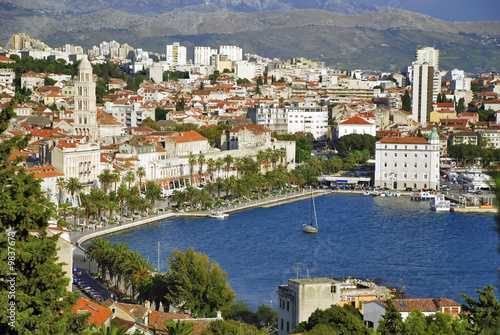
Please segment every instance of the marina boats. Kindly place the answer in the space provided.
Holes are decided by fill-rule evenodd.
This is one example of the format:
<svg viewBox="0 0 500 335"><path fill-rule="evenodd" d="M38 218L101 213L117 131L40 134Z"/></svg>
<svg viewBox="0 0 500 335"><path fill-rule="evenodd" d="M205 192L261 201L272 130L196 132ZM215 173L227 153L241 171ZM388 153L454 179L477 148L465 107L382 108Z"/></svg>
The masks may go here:
<svg viewBox="0 0 500 335"><path fill-rule="evenodd" d="M438 193L435 197L430 203L430 206L432 210L437 211L450 211L451 206L451 202L448 200L446 200L444 194L440 193Z"/></svg>
<svg viewBox="0 0 500 335"><path fill-rule="evenodd" d="M224 219L228 217L230 215L221 211L212 211L209 215L208 213L208 217L218 219Z"/></svg>
<svg viewBox="0 0 500 335"><path fill-rule="evenodd" d="M421 201L424 200L434 200L436 197L436 195L432 193L425 191L417 191L419 192L415 192L410 195L412 201L413 200Z"/></svg>
<svg viewBox="0 0 500 335"><path fill-rule="evenodd" d="M474 190L481 189L489 189L493 182L492 178L487 173L483 173L482 170L475 168L471 168L462 173L459 173L456 178L459 184L460 184L465 188Z"/></svg>
<svg viewBox="0 0 500 335"><path fill-rule="evenodd" d="M312 188L311 190L311 213L310 222L302 225L302 229L304 233L308 233L315 234L318 232L318 224L317 220L316 211L313 193Z"/></svg>

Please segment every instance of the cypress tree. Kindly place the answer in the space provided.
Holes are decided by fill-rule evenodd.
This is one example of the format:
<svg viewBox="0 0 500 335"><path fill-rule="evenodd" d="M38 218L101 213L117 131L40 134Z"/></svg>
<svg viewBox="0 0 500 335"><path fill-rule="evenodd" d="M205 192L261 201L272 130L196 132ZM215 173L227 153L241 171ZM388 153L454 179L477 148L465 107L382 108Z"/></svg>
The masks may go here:
<svg viewBox="0 0 500 335"><path fill-rule="evenodd" d="M48 220L55 212L55 205L46 198L40 187L40 182L36 180L17 164L19 159L10 162L9 158L14 150L20 150L27 147L28 139L16 136L0 144L0 236L0 269L4 280L0 281L0 308L5 312L0 315L0 334L82 334L88 327L87 315L76 315L72 313L78 294L67 292L68 279L64 278L61 264L57 260L56 238L47 237ZM6 130L9 121L14 115L12 104L0 112L0 134Z"/></svg>

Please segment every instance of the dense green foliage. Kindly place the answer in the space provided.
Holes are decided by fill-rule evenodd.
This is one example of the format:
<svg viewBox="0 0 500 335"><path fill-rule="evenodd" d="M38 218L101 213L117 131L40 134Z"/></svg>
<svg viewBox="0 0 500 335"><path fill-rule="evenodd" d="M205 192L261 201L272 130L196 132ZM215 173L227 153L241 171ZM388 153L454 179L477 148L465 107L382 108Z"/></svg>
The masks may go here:
<svg viewBox="0 0 500 335"><path fill-rule="evenodd" d="M409 93L408 90L405 90L405 92L403 96L402 97L402 110L409 112L411 111L412 107L412 101Z"/></svg>
<svg viewBox="0 0 500 335"><path fill-rule="evenodd" d="M9 157L13 149L24 149L27 144L27 139L16 136L0 144L0 216L0 267L4 280L0 281L0 306L3 312L0 316L0 334L80 334L88 328L86 315L72 315L72 308L76 302L77 294L67 292L68 279L63 277L62 267L57 260L56 238L47 238L48 221L55 212L54 205L48 201L41 189L40 182L36 180L22 168L10 164ZM0 120L0 133L4 132L8 122L14 113L11 106L2 110Z"/></svg>
<svg viewBox="0 0 500 335"><path fill-rule="evenodd" d="M277 329L278 312L274 310L272 306L270 307L261 302L258 307L256 312L252 311L245 301L241 300L237 300L237 301L227 307L227 309L223 310L223 315L224 319L229 319L241 322L248 324L253 325L260 329L263 328L267 328L271 327L273 329Z"/></svg>
<svg viewBox="0 0 500 335"><path fill-rule="evenodd" d="M354 150L362 151L364 150L368 150L370 156L375 154L375 145L377 138L371 135L367 134L350 134L340 137L335 146L338 154L345 157L348 153Z"/></svg>
<svg viewBox="0 0 500 335"><path fill-rule="evenodd" d="M259 329L253 325L249 325L233 320L217 320L210 323L210 325L207 329L202 332L202 335L268 335L269 333L263 329Z"/></svg>
<svg viewBox="0 0 500 335"><path fill-rule="evenodd" d="M189 78L189 72L177 71L166 71L164 72L163 73L163 81L177 81L180 79L185 79Z"/></svg>
<svg viewBox="0 0 500 335"><path fill-rule="evenodd" d="M332 330L338 332L338 334L373 334L373 330L365 326L363 322L362 316L352 305L346 305L342 307L335 305L325 310L317 310L313 312L307 321L299 323L292 331L293 334L308 332L312 330L319 325L326 325L329 332ZM317 333L317 329L313 332Z"/></svg>

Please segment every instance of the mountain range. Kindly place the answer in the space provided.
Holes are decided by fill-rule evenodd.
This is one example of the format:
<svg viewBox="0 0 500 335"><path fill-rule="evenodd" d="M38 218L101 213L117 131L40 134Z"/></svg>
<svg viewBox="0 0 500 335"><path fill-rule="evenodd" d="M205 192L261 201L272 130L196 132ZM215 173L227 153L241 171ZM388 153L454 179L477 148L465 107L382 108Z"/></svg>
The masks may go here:
<svg viewBox="0 0 500 335"><path fill-rule="evenodd" d="M165 53L165 45L179 40L192 53L192 46L238 45L246 52L272 58L308 57L342 69L364 69L395 70L411 64L416 49L421 46L434 46L441 51L441 67L445 69L460 68L472 73L498 70L500 66L500 22L446 22L424 15L399 9L364 6L353 0L318 0L312 1L284 0L132 0L128 2L93 0L75 3L68 0L23 0L22 4L9 0L0 0L0 19L3 24L0 33L0 43L6 44L12 34L23 32L54 47L69 43L88 48L101 42L114 40L154 52Z"/></svg>

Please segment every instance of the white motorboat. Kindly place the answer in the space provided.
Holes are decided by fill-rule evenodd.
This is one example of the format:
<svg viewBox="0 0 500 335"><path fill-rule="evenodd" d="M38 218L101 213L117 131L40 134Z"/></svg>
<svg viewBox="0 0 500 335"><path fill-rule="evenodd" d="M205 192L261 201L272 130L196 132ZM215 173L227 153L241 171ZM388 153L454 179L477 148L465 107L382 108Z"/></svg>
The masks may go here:
<svg viewBox="0 0 500 335"><path fill-rule="evenodd" d="M418 192L412 193L410 197L411 197L411 200L434 200L436 196L433 194L426 191L420 191Z"/></svg>
<svg viewBox="0 0 500 335"><path fill-rule="evenodd" d="M444 195L440 193L438 193L435 197L430 203L430 206L432 210L437 211L450 211L451 206L451 202L448 200L446 200Z"/></svg>
<svg viewBox="0 0 500 335"><path fill-rule="evenodd" d="M214 211L209 214L208 213L208 217L218 219L224 219L228 217L230 215L221 211Z"/></svg>

